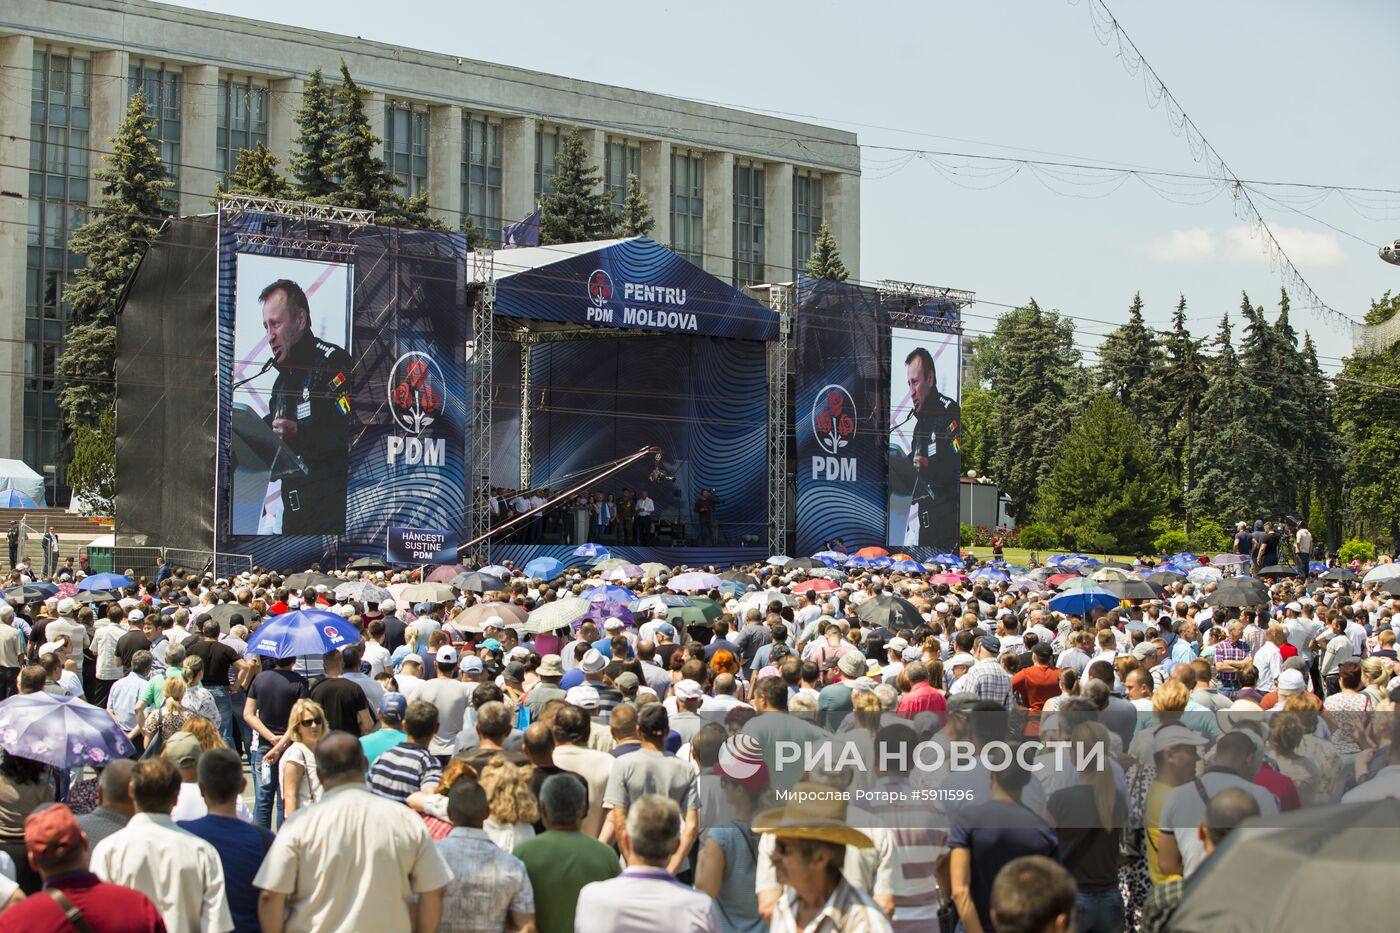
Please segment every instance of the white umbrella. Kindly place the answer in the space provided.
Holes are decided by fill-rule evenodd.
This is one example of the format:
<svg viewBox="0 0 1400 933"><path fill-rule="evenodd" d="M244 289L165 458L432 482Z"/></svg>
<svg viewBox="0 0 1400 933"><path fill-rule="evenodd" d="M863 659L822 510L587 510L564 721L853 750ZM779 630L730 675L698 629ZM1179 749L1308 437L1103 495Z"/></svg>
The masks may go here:
<svg viewBox="0 0 1400 933"><path fill-rule="evenodd" d="M1126 579L1131 576L1130 572L1121 568L1113 567L1105 567L1096 571L1091 575L1091 579L1098 582L1119 581Z"/></svg>
<svg viewBox="0 0 1400 933"><path fill-rule="evenodd" d="M1212 582L1217 582L1223 578L1223 574L1218 568L1211 566L1202 566L1192 570L1188 575L1188 580L1199 585L1203 585Z"/></svg>
<svg viewBox="0 0 1400 933"><path fill-rule="evenodd" d="M1400 576L1400 563L1393 562L1378 565L1367 572L1362 579L1363 583L1383 582Z"/></svg>

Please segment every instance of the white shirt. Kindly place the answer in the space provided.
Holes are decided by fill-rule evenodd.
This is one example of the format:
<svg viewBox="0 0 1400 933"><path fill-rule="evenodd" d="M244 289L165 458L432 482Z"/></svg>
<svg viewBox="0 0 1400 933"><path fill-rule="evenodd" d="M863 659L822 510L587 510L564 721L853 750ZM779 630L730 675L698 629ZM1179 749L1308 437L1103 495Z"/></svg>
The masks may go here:
<svg viewBox="0 0 1400 933"><path fill-rule="evenodd" d="M171 819L177 823L199 819L208 815L207 804L196 782L184 783L182 782L178 799L171 813ZM253 824L253 816L240 795L236 803L236 811L238 818L249 824Z"/></svg>
<svg viewBox="0 0 1400 933"><path fill-rule="evenodd" d="M410 702L416 698L416 694L418 690L425 681L421 678L400 672L395 674L395 679L399 687L399 692Z"/></svg>
<svg viewBox="0 0 1400 933"><path fill-rule="evenodd" d="M1265 641L1254 653L1252 662L1257 672L1257 678L1256 689L1263 693L1267 693L1273 690L1281 670L1282 658L1279 648L1272 643Z"/></svg>
<svg viewBox="0 0 1400 933"><path fill-rule="evenodd" d="M632 865L615 878L585 885L579 893L575 915L575 933L649 933L658 929L674 933L706 933L720 929L720 920L714 900L706 894L681 883L663 869Z"/></svg>
<svg viewBox="0 0 1400 933"><path fill-rule="evenodd" d="M638 516L643 517L648 517L655 512L655 507L654 502L649 496L638 500L636 506Z"/></svg>
<svg viewBox="0 0 1400 933"><path fill-rule="evenodd" d="M390 662L391 652L381 644L370 641L365 644L363 659L370 665L370 677L373 678L385 672Z"/></svg>
<svg viewBox="0 0 1400 933"><path fill-rule="evenodd" d="M125 827L98 843L92 851L90 868L101 880L137 889L151 899L160 911L166 926L173 933L222 933L235 929L225 893L225 879L219 854L211 844L177 827L168 815L136 812Z"/></svg>
<svg viewBox="0 0 1400 933"><path fill-rule="evenodd" d="M96 677L101 680L113 681L121 679L125 673L119 660L116 655L117 641L130 630L123 624L105 621L97 623L92 641L92 651L96 658Z"/></svg>

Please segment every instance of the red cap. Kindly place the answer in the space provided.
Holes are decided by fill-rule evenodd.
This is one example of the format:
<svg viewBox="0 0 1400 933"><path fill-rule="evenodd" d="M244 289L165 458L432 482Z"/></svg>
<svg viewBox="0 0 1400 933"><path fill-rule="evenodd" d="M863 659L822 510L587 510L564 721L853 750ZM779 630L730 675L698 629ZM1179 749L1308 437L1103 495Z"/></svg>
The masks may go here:
<svg viewBox="0 0 1400 933"><path fill-rule="evenodd" d="M36 858L50 860L65 858L84 844L82 833L74 815L66 804L56 804L34 812L24 822L24 839L26 847Z"/></svg>

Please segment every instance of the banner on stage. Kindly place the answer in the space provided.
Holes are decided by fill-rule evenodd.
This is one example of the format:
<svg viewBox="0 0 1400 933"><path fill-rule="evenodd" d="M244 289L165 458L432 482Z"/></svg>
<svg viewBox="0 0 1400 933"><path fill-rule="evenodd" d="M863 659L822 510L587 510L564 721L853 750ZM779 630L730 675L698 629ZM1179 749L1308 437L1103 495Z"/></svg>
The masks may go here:
<svg viewBox="0 0 1400 933"><path fill-rule="evenodd" d="M423 529L391 527L387 531L386 550L386 561L391 564L403 565L444 564L456 563L459 540L457 532L450 530Z"/></svg>

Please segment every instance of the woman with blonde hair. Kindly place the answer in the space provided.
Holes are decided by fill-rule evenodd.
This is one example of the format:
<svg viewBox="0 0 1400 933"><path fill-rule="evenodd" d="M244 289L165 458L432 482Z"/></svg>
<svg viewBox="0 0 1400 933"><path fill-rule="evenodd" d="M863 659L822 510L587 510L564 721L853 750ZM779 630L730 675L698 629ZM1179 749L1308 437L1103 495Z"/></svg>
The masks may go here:
<svg viewBox="0 0 1400 933"><path fill-rule="evenodd" d="M1372 699L1373 704L1378 704L1389 698L1389 692L1388 685L1391 678L1391 672L1382 658L1376 657L1369 657L1361 662L1361 667L1364 687L1361 691Z"/></svg>
<svg viewBox="0 0 1400 933"><path fill-rule="evenodd" d="M530 787L531 767L515 764L501 755L495 755L481 770L479 781L488 798L490 815L483 824L483 829L495 844L506 851L513 851L518 844L534 837L535 833L533 826L540 818L536 799Z"/></svg>
<svg viewBox="0 0 1400 933"><path fill-rule="evenodd" d="M147 712L143 726L143 733L147 745L152 744L158 731L162 741L184 728L188 721L196 717L195 713L184 706L184 701L186 694L186 683L182 676L167 676L162 683L163 702L158 706Z"/></svg>
<svg viewBox="0 0 1400 933"><path fill-rule="evenodd" d="M312 700L303 698L296 701L288 716L288 734L293 740L278 762L279 779L284 803L283 822L296 811L318 801L322 791L315 760L315 749L325 732L325 713L320 704Z"/></svg>
<svg viewBox="0 0 1400 933"><path fill-rule="evenodd" d="M182 665L181 670L186 687L183 703L186 708L196 715L208 719L218 727L221 725L221 718L212 695L201 683L204 671L204 661L196 655L187 655Z"/></svg>

